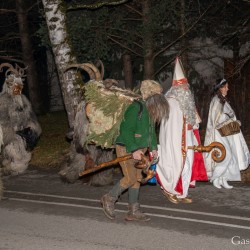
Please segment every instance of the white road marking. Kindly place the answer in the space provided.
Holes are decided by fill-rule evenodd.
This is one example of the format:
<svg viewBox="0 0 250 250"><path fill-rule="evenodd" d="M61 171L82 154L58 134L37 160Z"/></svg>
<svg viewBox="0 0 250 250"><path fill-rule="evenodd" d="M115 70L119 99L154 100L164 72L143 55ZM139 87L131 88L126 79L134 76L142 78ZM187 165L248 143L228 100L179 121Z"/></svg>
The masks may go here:
<svg viewBox="0 0 250 250"><path fill-rule="evenodd" d="M245 229L250 230L250 227L246 226L239 225L233 224L216 222L212 221L202 220L188 218L182 217L169 216L165 215L157 214L145 213L153 217L163 218L168 219L181 220L185 221L201 223L206 224L216 225L226 227L237 228L241 229ZM74 204L65 203L51 202L26 199L14 198L9 198L9 200L25 202L28 202L42 204L56 205L63 206L77 207L82 208L89 208L98 210L102 210L102 208L100 207L96 207L84 205ZM116 208L116 212L120 212L123 213L128 211L117 209Z"/></svg>
<svg viewBox="0 0 250 250"><path fill-rule="evenodd" d="M147 205L142 205L141 203L141 207L166 211L171 211L176 212L193 214L198 215L212 216L221 218L234 219L246 221L250 221L250 218L245 217L228 215L224 214L211 213L196 211L192 211L181 209L176 209L163 207ZM17 191L13 191L7 190L9 191L5 191L5 193L10 193L37 196L41 196L55 198L66 199L83 201L96 202L100 203L100 200L84 198L76 197L65 196L57 195L53 195L40 193L22 192ZM117 204L127 206L127 203L121 202L117 202Z"/></svg>

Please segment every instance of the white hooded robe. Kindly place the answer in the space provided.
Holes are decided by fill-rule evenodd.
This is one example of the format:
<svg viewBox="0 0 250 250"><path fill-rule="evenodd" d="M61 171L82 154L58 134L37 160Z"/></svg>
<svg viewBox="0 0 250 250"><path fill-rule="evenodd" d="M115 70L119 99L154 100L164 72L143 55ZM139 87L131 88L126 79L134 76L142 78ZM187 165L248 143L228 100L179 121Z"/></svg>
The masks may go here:
<svg viewBox="0 0 250 250"><path fill-rule="evenodd" d="M194 150L187 150L187 154L185 162L183 157L182 146L183 122L184 122L182 109L181 111L179 103L176 98L167 98L169 104L170 112L168 121L163 120L161 124L160 132L159 137L159 141L160 145L158 146L159 160L156 170L157 174L157 178L162 188L169 193L174 194L178 196L178 198L183 198L187 196L192 172L192 167L194 154ZM186 141L185 150L188 146L192 146L195 144L193 130L187 130L187 126L185 123L185 132L186 136L185 141ZM181 176L182 181L183 193L176 192L176 186Z"/></svg>
<svg viewBox="0 0 250 250"><path fill-rule="evenodd" d="M249 165L250 161L250 157L249 150L246 143L244 138L241 132L237 134L224 137L221 136L219 132L216 128L219 124L226 122L229 118L229 115L233 120L237 120L234 112L228 102L225 103L224 106L220 103L220 99L216 96L211 100L210 106L206 132L204 145L207 145L214 141L219 142L223 144L226 150L226 155L225 159L221 162L215 162L210 155L212 151L209 153L204 153L204 159L207 172L210 182L220 177L225 177L229 181L241 181L240 170L245 170Z"/></svg>

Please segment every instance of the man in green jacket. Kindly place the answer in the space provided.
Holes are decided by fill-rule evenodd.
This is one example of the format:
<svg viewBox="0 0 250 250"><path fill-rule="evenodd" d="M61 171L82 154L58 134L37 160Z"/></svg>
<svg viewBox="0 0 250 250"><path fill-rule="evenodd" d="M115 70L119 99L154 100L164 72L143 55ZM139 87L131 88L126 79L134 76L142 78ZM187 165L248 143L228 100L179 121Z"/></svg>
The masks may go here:
<svg viewBox="0 0 250 250"><path fill-rule="evenodd" d="M153 157L158 157L157 148L157 140L155 130L155 124L160 123L163 117L168 117L169 109L168 103L162 92L162 88L160 84L152 80L142 81L140 91L141 91L142 99L134 102L128 107L125 113L124 118L120 126L120 133L116 141L116 153L118 158L132 153L133 159L121 162L120 163L123 174L123 178L118 183L114 185L110 192L104 195L101 199L101 201L105 215L110 219L115 219L115 203L122 192L128 189L129 205L129 209L125 219L129 221L147 221L151 219L140 211L139 197L140 181L142 178L142 170L134 167L135 163L141 160L141 156L148 150L152 151Z"/></svg>

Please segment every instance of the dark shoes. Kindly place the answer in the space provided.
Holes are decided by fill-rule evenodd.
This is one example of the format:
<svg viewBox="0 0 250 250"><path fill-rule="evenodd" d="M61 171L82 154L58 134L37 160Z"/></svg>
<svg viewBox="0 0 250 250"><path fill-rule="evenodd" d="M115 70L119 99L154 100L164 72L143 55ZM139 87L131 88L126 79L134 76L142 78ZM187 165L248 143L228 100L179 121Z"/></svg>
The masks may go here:
<svg viewBox="0 0 250 250"><path fill-rule="evenodd" d="M101 198L101 202L103 209L104 213L108 218L112 220L115 219L115 211L114 213L115 207L114 207L116 200L117 199L113 197L108 194L106 194Z"/></svg>
<svg viewBox="0 0 250 250"><path fill-rule="evenodd" d="M140 204L138 203L132 203L134 204L130 204L128 208L129 208L129 210L125 218L125 220L130 221L144 221L142 222L149 221L150 219L150 217L140 211Z"/></svg>
<svg viewBox="0 0 250 250"><path fill-rule="evenodd" d="M125 220L130 221L149 221L150 219L150 217L149 217L140 211L140 205L139 203L129 204L129 210L125 218ZM113 197L108 194L106 194L101 198L101 202L103 209L104 213L108 218L112 220L115 219L115 206L116 198Z"/></svg>

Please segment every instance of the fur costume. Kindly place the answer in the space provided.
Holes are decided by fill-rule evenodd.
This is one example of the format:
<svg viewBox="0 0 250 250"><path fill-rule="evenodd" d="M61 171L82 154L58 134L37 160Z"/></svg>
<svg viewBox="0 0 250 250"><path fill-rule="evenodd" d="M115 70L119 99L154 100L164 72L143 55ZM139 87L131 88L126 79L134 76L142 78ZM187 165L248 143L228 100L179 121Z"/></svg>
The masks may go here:
<svg viewBox="0 0 250 250"><path fill-rule="evenodd" d="M88 128L89 124L85 111L85 101L82 101L78 106L75 121L74 132L67 136L72 140L71 143L69 159L62 168L59 173L59 174L64 181L71 183L73 183L79 179L79 173L89 168L91 168L103 162L112 160L114 156L113 154L113 150L102 149L93 145L85 146L87 135ZM89 185L97 186L101 186L108 185L113 183L113 171L110 167L110 169L105 170L86 177L83 177L82 180Z"/></svg>
<svg viewBox="0 0 250 250"><path fill-rule="evenodd" d="M0 201L2 199L3 195L3 185L1 176L1 172L0 175Z"/></svg>
<svg viewBox="0 0 250 250"><path fill-rule="evenodd" d="M14 69L12 65L5 63L0 65L0 70L4 67L9 67L5 74L6 78L0 96L0 144L2 138L2 148L0 162L2 169L2 173L6 175L18 175L26 170L31 159L31 152L35 145L42 131L35 114L28 99L21 93L23 87L23 83L22 79L24 70L18 67L18 66Z"/></svg>
<svg viewBox="0 0 250 250"><path fill-rule="evenodd" d="M118 82L113 79L109 79L103 80L104 70L102 63L101 62L102 72L100 72L96 66L90 63L83 64L74 64L69 66L66 70L74 67L83 69L89 74L90 80L84 87L84 100L78 105L74 123L74 129L66 135L71 141L69 160L62 168L59 174L63 180L72 183L79 179L79 173L100 164L111 160L115 158L114 149L111 144L115 137L118 136L116 128L119 128L119 119L120 109L125 111L124 107L127 102L125 97L128 96L128 91L116 87ZM113 183L113 168L109 168L81 178L90 185L99 186L109 185ZM135 98L135 94L129 91L130 95L129 99ZM103 108L102 110L98 110L99 106ZM94 102L96 105L90 105Z"/></svg>
<svg viewBox="0 0 250 250"><path fill-rule="evenodd" d="M1 174L1 167L0 170L0 201L2 199L3 195L3 186ZM3 143L3 135L1 125L0 128L0 152L1 154L1 150Z"/></svg>

